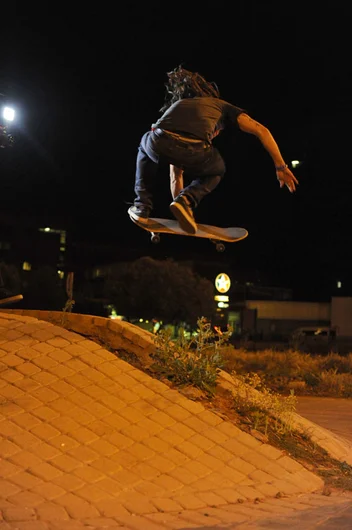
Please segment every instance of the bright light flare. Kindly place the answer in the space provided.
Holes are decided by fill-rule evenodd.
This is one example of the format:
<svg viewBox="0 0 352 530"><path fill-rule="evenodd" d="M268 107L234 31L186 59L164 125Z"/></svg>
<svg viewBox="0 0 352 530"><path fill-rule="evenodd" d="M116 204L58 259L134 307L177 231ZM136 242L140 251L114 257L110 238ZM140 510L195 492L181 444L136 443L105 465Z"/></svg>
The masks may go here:
<svg viewBox="0 0 352 530"><path fill-rule="evenodd" d="M9 107L4 107L3 112L3 118L7 121L13 121L15 117L15 112L13 108Z"/></svg>

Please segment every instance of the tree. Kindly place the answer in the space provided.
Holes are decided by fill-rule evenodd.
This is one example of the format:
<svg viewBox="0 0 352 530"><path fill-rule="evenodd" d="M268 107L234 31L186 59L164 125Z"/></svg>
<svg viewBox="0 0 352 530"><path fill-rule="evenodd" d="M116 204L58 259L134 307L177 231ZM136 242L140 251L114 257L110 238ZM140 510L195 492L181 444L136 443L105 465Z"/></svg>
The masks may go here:
<svg viewBox="0 0 352 530"><path fill-rule="evenodd" d="M117 264L111 267L105 284L106 295L115 306L118 313L130 318L159 319L171 323L186 322L191 325L195 325L199 317L211 317L213 310L213 287L210 281L200 277L188 267L177 263L171 260L158 261L148 257L143 257L131 263Z"/></svg>
<svg viewBox="0 0 352 530"><path fill-rule="evenodd" d="M17 266L3 262L0 262L0 287L4 287L14 294L18 294L22 291L20 274Z"/></svg>

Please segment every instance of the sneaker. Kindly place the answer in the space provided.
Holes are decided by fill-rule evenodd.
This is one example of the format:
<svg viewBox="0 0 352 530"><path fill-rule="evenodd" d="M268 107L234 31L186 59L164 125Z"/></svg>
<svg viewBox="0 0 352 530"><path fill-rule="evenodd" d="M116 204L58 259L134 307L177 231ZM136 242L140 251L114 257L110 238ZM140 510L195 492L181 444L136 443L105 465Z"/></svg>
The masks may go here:
<svg viewBox="0 0 352 530"><path fill-rule="evenodd" d="M197 225L193 213L189 199L184 195L179 195L170 205L170 209L174 216L177 220L181 228L186 232L194 235L197 231Z"/></svg>
<svg viewBox="0 0 352 530"><path fill-rule="evenodd" d="M9 291L3 288L0 288L0 305L10 304L19 301L23 299L23 295L19 294L15 295Z"/></svg>
<svg viewBox="0 0 352 530"><path fill-rule="evenodd" d="M128 213L132 220L133 220L143 224L147 224L149 220L149 212L147 208L138 206L132 206L128 209Z"/></svg>

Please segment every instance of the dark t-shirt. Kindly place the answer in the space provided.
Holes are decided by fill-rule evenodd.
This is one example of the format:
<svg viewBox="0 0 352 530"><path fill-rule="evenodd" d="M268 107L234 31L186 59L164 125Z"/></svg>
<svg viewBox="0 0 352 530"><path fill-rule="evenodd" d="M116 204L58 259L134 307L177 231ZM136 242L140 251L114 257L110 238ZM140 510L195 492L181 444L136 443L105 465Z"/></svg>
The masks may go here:
<svg viewBox="0 0 352 530"><path fill-rule="evenodd" d="M218 98L208 97L197 97L193 98L181 99L168 108L157 122L151 128L159 128L201 139L210 142L218 131L230 126L238 127L237 118L244 110Z"/></svg>

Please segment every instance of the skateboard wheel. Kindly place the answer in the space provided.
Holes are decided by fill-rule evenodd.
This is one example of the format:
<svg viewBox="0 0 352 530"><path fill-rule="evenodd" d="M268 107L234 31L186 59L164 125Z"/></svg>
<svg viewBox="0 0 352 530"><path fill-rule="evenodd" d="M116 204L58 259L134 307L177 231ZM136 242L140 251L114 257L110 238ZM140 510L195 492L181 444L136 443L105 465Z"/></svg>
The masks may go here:
<svg viewBox="0 0 352 530"><path fill-rule="evenodd" d="M221 243L217 243L219 244L216 244L216 248L217 252L224 252L225 248L225 245Z"/></svg>
<svg viewBox="0 0 352 530"><path fill-rule="evenodd" d="M154 244L156 244L160 243L160 236L157 234L152 234L151 238L151 242Z"/></svg>

